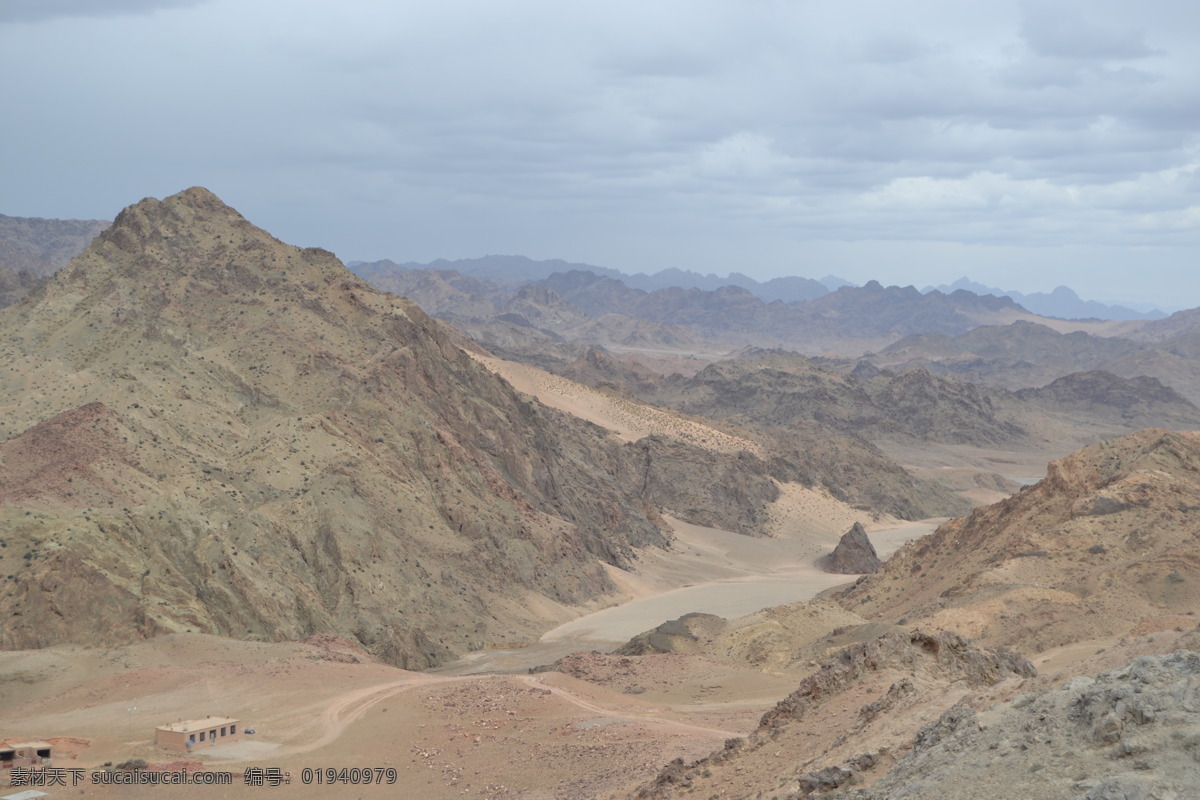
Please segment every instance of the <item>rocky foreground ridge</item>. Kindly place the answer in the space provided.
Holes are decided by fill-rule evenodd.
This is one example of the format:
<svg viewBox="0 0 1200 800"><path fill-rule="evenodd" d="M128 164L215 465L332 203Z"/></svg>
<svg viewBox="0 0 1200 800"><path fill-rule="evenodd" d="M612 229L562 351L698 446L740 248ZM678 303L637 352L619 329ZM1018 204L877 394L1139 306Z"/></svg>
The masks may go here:
<svg viewBox="0 0 1200 800"><path fill-rule="evenodd" d="M829 793L821 796L863 800L889 800L906 796L926 800L959 800L965 787L1004 787L1004 796L1043 800L1161 800L1191 798L1200 784L1200 765L1195 754L1200 735L1200 653L1182 650L1169 654L1143 656L1118 669L1071 680L1060 690L1022 696L981 713L959 705L919 732L913 751L868 789Z"/></svg>
<svg viewBox="0 0 1200 800"><path fill-rule="evenodd" d="M727 740L724 748L690 764L678 760L666 766L654 780L638 789L637 798L672 798L692 795L742 797L803 797L817 789L834 788L849 781L851 775L877 777L912 747L913 738L924 725L937 720L943 712L962 703L981 705L1002 686L1017 685L1036 674L1031 664L1012 652L978 647L954 633L901 632L890 633L842 649L767 713L749 737Z"/></svg>
<svg viewBox="0 0 1200 800"><path fill-rule="evenodd" d="M2 648L30 648L65 642L106 645L164 632L190 630L244 638L301 639L313 633L344 634L391 663L420 668L484 644L527 640L613 588L601 564L628 565L640 547L665 545L664 528L641 489L654 479L644 449L623 445L593 426L533 403L470 359L441 327L412 304L368 287L327 251L289 247L251 224L205 189L194 188L164 200L147 199L129 209L50 283L0 315L0 528ZM670 467L671 448L660 448L653 461Z"/></svg>
<svg viewBox="0 0 1200 800"><path fill-rule="evenodd" d="M927 634L915 631L889 634L842 650L763 717L757 729L744 739L732 739L708 757L689 763L676 759L634 794L639 798L719 797L842 800L957 800L970 796L1020 797L1035 800L1178 800L1192 796L1200 780L1200 765L1194 753L1200 729L1200 653L1187 649L1139 656L1112 670L1067 679L1053 689L1042 688L1031 664L1008 651L977 647L953 633ZM1179 638L1181 646L1193 647L1200 641L1194 631Z"/></svg>

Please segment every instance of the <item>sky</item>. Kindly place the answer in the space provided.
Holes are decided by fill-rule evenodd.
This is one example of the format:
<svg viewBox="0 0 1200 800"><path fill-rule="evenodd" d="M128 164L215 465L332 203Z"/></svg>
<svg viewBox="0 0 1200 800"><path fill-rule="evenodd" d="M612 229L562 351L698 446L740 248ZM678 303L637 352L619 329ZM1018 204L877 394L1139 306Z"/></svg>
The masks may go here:
<svg viewBox="0 0 1200 800"><path fill-rule="evenodd" d="M16 216L111 219L124 206L200 184L287 243L331 249L344 260L426 261L506 254L563 259L643 273L671 267L721 275L839 277L921 287L968 276L989 285L1031 293L1068 284L1086 298L1176 308L1200 306L1200 5L1189 0L989 2L910 0L648 0L575 3L550 0L0 0L0 109L0 213Z"/></svg>

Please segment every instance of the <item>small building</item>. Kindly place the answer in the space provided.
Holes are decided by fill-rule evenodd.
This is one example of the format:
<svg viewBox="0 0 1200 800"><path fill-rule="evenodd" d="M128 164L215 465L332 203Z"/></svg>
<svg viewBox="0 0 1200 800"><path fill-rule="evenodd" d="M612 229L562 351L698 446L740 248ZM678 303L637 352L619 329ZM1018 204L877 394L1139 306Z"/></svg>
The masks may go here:
<svg viewBox="0 0 1200 800"><path fill-rule="evenodd" d="M239 740L242 729L239 719L219 717L208 717L203 719L185 720L157 727L155 734L155 744L159 747L179 752L190 752L228 742Z"/></svg>
<svg viewBox="0 0 1200 800"><path fill-rule="evenodd" d="M0 745L0 769L10 769L14 767L50 767L52 745L44 741L29 741L12 743Z"/></svg>

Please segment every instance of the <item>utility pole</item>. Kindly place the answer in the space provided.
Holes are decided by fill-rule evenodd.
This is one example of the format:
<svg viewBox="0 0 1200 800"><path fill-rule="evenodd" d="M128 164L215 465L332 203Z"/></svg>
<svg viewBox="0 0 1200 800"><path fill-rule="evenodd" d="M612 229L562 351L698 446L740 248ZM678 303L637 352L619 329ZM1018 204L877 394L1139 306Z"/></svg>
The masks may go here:
<svg viewBox="0 0 1200 800"><path fill-rule="evenodd" d="M128 719L128 727L129 737L131 741L133 737L132 732L132 715L137 709L137 707L132 707L127 709Z"/></svg>

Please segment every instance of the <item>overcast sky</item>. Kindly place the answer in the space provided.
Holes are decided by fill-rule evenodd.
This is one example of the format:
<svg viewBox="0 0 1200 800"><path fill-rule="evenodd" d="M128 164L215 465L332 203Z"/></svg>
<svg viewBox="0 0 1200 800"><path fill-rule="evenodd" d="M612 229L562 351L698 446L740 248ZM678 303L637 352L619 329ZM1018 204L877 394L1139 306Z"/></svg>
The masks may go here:
<svg viewBox="0 0 1200 800"><path fill-rule="evenodd" d="M1188 0L991 2L767 0L612 0L603 4L529 0L0 0L1 214L108 219L131 202L201 184L286 242L331 249L344 259L418 261L505 253L580 261L636 272L672 267L767 278L788 274L917 285L947 283L963 275L1007 289L1048 290L1062 282L1095 299L1155 302L1171 308L1200 306L1200 4Z"/></svg>

